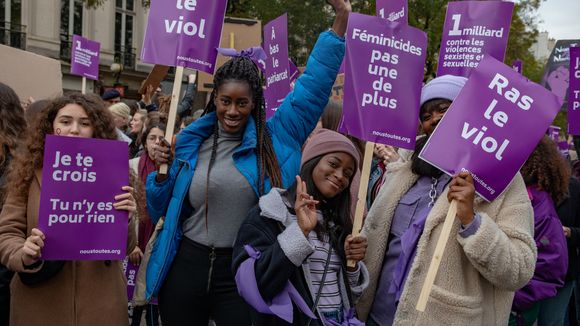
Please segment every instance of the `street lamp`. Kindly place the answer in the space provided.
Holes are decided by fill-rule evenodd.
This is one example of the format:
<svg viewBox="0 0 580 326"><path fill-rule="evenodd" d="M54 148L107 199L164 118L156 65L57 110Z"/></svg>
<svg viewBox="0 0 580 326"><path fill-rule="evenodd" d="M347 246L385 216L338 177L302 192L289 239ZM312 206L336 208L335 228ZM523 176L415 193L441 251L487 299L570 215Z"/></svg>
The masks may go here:
<svg viewBox="0 0 580 326"><path fill-rule="evenodd" d="M124 69L123 65L117 62L115 62L111 64L110 69L113 73L115 78L115 84L119 84L119 80L120 76Z"/></svg>

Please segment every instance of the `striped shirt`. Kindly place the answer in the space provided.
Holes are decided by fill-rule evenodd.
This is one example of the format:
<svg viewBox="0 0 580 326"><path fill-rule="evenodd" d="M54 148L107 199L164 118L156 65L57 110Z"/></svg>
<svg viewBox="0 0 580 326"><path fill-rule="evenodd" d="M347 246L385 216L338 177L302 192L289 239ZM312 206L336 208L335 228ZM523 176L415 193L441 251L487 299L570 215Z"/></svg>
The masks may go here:
<svg viewBox="0 0 580 326"><path fill-rule="evenodd" d="M308 236L309 243L315 248L314 253L307 260L311 276L310 278L313 298L316 296L320 288L328 255L329 250L332 250L329 265L329 269L323 286L318 304L318 308L321 312L328 311L342 311L343 307L339 278L342 262L340 257L335 250L331 248L328 234L323 234L321 240L317 237L316 232L311 231ZM353 272L347 272L347 276L350 286L357 286L360 275L360 268ZM322 214L318 210L318 220L322 222Z"/></svg>

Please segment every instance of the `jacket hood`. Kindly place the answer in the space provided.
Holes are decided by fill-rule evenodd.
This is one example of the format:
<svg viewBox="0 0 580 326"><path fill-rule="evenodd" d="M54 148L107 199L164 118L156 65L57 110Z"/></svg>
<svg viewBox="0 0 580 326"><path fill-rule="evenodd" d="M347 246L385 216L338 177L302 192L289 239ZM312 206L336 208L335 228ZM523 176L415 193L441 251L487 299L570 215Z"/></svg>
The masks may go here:
<svg viewBox="0 0 580 326"><path fill-rule="evenodd" d="M274 220L280 222L285 226L291 225L292 221L291 215L288 211L288 207L285 201L282 196L282 193L286 190L278 188L273 188L269 193L263 196L259 200L259 206L261 211L261 215Z"/></svg>

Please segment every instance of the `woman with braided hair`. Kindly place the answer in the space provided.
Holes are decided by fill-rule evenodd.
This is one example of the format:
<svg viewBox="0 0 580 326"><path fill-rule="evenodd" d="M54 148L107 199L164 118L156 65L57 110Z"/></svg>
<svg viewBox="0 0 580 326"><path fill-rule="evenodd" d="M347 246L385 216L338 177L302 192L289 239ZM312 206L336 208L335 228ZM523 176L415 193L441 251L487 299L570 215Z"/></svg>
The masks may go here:
<svg viewBox="0 0 580 326"><path fill-rule="evenodd" d="M349 0L329 0L337 15L332 30L322 33L310 56L306 70L272 118L266 121L262 83L258 68L247 53L239 54L220 67L214 77L214 89L204 115L178 134L173 160L167 143L156 146L154 158L157 164L171 164L168 174L151 173L147 181L147 200L150 216L155 224L164 215L164 227L159 231L147 267L146 298L158 297L161 318L164 325L206 325L211 317L219 325L251 325L249 309L238 294L232 270L232 248L239 228L250 209L258 203L258 198L269 192L272 187L289 188L300 169L301 147L315 126L325 107L344 55L344 36L351 7Z"/></svg>

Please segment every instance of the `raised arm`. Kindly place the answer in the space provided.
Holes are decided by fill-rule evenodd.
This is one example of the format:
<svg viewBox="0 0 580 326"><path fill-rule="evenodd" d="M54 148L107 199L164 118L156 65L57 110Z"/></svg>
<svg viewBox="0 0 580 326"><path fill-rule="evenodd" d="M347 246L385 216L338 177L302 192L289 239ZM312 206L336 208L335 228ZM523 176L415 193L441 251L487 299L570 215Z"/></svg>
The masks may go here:
<svg viewBox="0 0 580 326"><path fill-rule="evenodd" d="M328 2L334 7L336 15L332 30L321 34L308 59L305 72L297 80L293 91L289 93L275 115L268 121L268 125L270 133L284 143L300 147L315 127L327 103L345 53L345 42L344 37L351 7L349 0L332 0Z"/></svg>

